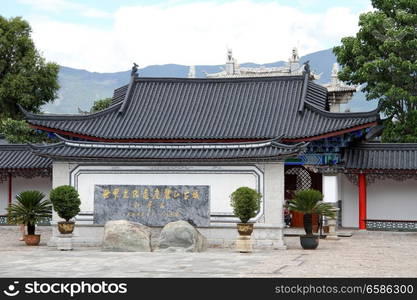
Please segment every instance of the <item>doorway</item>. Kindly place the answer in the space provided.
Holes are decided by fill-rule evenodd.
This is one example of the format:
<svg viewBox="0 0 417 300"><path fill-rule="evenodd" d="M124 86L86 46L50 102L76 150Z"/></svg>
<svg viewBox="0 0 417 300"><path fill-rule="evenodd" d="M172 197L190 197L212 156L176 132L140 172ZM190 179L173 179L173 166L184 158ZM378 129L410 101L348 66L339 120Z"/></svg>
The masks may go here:
<svg viewBox="0 0 417 300"><path fill-rule="evenodd" d="M285 165L285 201L292 199L297 191L305 189L314 189L322 192L322 174L313 172L300 165L295 166L291 166ZM292 213L291 227L303 227L303 214L301 213L291 211L291 215ZM313 214L313 224L318 224L318 216Z"/></svg>

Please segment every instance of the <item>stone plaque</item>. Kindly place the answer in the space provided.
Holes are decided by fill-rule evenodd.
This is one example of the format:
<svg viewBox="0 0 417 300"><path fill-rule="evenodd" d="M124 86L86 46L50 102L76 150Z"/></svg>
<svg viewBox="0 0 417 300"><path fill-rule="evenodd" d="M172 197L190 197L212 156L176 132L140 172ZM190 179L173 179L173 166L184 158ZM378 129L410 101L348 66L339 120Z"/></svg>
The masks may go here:
<svg viewBox="0 0 417 300"><path fill-rule="evenodd" d="M104 224L108 221L113 220L127 220L137 222L149 226L163 226L170 222L181 220L189 221L191 224L203 227L209 226L210 222L209 193L209 186L192 186L178 185L174 186L156 185L95 185L94 200L94 224Z"/></svg>

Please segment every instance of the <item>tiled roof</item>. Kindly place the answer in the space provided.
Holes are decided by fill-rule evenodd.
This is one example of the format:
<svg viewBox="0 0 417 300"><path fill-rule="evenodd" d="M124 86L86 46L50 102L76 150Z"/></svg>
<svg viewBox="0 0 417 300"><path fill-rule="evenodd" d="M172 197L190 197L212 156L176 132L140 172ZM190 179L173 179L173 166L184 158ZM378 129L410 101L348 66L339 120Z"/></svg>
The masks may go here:
<svg viewBox="0 0 417 300"><path fill-rule="evenodd" d="M287 139L301 139L358 127L374 124L379 118L378 111L362 113L331 113L325 110L327 103L327 93L326 89L308 80L305 75L300 76L205 79L171 78L132 78L131 84L115 90L112 106L100 112L88 115L36 115L25 112L29 123L39 128L65 134L71 133L103 140L125 140L130 141L161 140L253 140L272 139L280 135Z"/></svg>
<svg viewBox="0 0 417 300"><path fill-rule="evenodd" d="M0 169L31 169L50 168L52 164L49 158L40 157L34 154L30 146L26 145L9 144L0 145Z"/></svg>
<svg viewBox="0 0 417 300"><path fill-rule="evenodd" d="M366 144L361 144L357 146L347 148L344 158L345 162L345 169L355 169L364 170L368 169L379 170L417 170L417 144L413 143L411 144L375 143L370 143Z"/></svg>
<svg viewBox="0 0 417 300"><path fill-rule="evenodd" d="M33 145L33 150L37 155L54 158L69 158L85 160L97 159L118 160L133 160L137 161L148 160L156 160L160 161L166 159L171 161L180 160L232 160L237 159L242 160L246 159L251 160L279 160L290 156L294 156L303 151L307 144L305 143L290 145L281 144L276 140L268 140L259 142L243 143L135 143L117 143L73 141L65 140L61 138L61 142L51 145L39 146Z"/></svg>

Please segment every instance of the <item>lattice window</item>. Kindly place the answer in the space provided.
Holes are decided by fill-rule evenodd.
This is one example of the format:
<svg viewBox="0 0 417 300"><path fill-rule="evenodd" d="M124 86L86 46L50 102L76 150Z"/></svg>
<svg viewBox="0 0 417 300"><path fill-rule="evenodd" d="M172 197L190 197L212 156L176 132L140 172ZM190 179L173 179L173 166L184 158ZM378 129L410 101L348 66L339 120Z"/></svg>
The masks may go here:
<svg viewBox="0 0 417 300"><path fill-rule="evenodd" d="M297 192L299 190L310 189L312 185L312 179L310 174L307 170L302 167L296 167L290 169L286 171L286 174L295 175L297 176L296 183L296 188Z"/></svg>

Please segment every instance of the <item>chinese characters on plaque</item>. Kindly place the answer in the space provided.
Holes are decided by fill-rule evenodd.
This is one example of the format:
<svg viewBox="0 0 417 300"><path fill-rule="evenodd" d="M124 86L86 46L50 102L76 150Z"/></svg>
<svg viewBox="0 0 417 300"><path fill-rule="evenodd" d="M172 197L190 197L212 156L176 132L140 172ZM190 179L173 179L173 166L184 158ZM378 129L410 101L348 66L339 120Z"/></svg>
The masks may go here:
<svg viewBox="0 0 417 300"><path fill-rule="evenodd" d="M195 225L203 227L209 226L210 219L209 198L209 186L192 186L178 185L174 186L156 185L95 185L94 200L94 224L104 224L110 220L127 220L141 223L148 226L163 226L170 222L180 220L192 221Z"/></svg>

